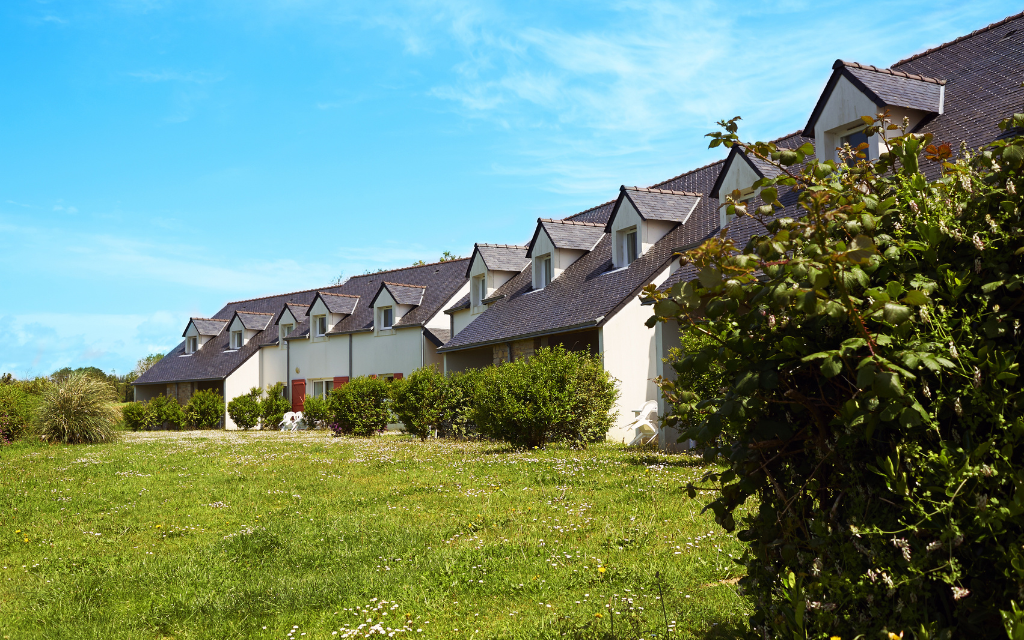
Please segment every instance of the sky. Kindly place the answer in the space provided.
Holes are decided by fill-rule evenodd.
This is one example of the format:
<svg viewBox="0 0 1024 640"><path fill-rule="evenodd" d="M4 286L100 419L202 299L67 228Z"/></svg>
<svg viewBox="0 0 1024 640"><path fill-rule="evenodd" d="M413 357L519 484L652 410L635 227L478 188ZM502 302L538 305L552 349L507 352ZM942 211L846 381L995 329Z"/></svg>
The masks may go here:
<svg viewBox="0 0 1024 640"><path fill-rule="evenodd" d="M744 139L771 139L802 128L838 57L883 67L1020 11L1012 2L952 1L603 2L404 0L4 0L0 6L0 371L28 377L84 365L125 374L146 354L167 351L179 343L189 317L209 317L229 301L312 288L367 271L436 261L444 251L468 257L475 242L520 243L529 240L538 217L564 217L615 198L621 184L647 186L724 157L704 136L720 120L739 115Z"/></svg>

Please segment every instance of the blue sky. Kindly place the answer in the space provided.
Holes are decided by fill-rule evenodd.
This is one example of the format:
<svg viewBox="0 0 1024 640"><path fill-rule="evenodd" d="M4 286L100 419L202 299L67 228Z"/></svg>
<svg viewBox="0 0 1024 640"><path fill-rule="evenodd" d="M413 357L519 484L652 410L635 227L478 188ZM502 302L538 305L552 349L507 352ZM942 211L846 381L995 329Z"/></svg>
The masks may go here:
<svg viewBox="0 0 1024 640"><path fill-rule="evenodd" d="M338 276L436 259L445 250L468 256L474 242L524 242L538 217L562 217L614 198L620 184L649 185L723 157L702 138L718 120L741 114L747 139L774 138L802 127L837 57L883 66L1019 11L1011 2L933 0L917 2L529 2L258 0L6 0L0 4L0 370L22 376L45 374L63 366L93 366L125 373L144 355L177 345L189 316L210 316L227 301L322 286Z"/></svg>

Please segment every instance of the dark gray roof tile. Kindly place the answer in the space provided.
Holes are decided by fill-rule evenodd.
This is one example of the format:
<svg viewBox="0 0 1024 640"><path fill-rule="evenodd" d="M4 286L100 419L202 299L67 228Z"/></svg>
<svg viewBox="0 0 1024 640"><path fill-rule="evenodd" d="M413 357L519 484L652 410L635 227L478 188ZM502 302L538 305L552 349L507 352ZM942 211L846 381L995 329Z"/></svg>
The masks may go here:
<svg viewBox="0 0 1024 640"><path fill-rule="evenodd" d="M230 321L228 320L214 318L210 319L204 318L191 318L189 323L195 326L199 334L203 336L216 336L221 332ZM185 332L181 335L184 337L188 330L187 326Z"/></svg>
<svg viewBox="0 0 1024 640"><path fill-rule="evenodd" d="M493 271L506 271L519 272L531 261L525 256L529 246L523 245L491 244L477 243L474 248L474 255L479 254L487 269ZM467 265L467 278L469 274Z"/></svg>

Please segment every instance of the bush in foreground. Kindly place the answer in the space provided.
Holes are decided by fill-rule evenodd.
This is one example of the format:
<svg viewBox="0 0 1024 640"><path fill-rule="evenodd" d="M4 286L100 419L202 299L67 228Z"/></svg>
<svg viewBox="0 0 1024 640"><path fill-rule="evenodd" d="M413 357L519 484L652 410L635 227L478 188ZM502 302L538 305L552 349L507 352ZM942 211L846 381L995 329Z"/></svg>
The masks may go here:
<svg viewBox="0 0 1024 640"><path fill-rule="evenodd" d="M197 429L214 429L220 427L225 408L223 397L216 390L199 390L192 395L184 409L185 421L190 428Z"/></svg>
<svg viewBox="0 0 1024 640"><path fill-rule="evenodd" d="M148 403L148 407L155 425L165 426L177 430L182 428L186 423L185 413L176 398L167 396L161 394L151 399Z"/></svg>
<svg viewBox="0 0 1024 640"><path fill-rule="evenodd" d="M613 410L618 393L612 377L605 371L599 358L583 352L572 352L558 346L538 350L533 356L485 369L481 373L472 412L473 419L483 435L522 446L537 446L556 441L584 444L603 440L617 415Z"/></svg>
<svg viewBox="0 0 1024 640"><path fill-rule="evenodd" d="M329 403L329 398L312 396L307 396L304 400L302 412L304 421L308 428L313 429L325 429L332 419L331 409Z"/></svg>
<svg viewBox="0 0 1024 640"><path fill-rule="evenodd" d="M86 374L75 373L49 387L43 392L37 420L40 437L50 442L60 442L68 444L110 442L116 438L115 424L122 418L116 405L114 390L109 384Z"/></svg>
<svg viewBox="0 0 1024 640"><path fill-rule="evenodd" d="M279 382L272 386L268 386L265 396L260 402L260 415L263 429L271 429L280 427L284 414L291 410L291 404L284 396L284 383Z"/></svg>
<svg viewBox="0 0 1024 640"><path fill-rule="evenodd" d="M259 387L253 387L248 393L235 398L230 401L227 406L227 412L238 428L247 430L255 427L259 425L262 412L261 399L262 392Z"/></svg>
<svg viewBox="0 0 1024 640"><path fill-rule="evenodd" d="M394 381L392 389L393 409L398 419L403 423L405 432L425 439L432 434L442 437L465 436L474 392L475 375L467 373L454 373L446 377L432 365L414 371L407 379Z"/></svg>
<svg viewBox="0 0 1024 640"><path fill-rule="evenodd" d="M655 321L670 319L708 339L699 350L680 356L672 365L682 374L709 373L714 362L723 367L729 383L699 402L676 383L663 382L666 397L676 405L669 422L697 414L682 436L696 440L707 458L725 464L703 478L718 495L709 505L720 525L751 545L741 560L747 571L740 584L755 605L750 637L917 637L1024 638L1024 617L1015 603L1024 598L1024 389L1021 378L1020 306L1024 296L1024 236L1020 217L1024 201L1024 137L1007 137L953 163L951 147L914 134L897 137L876 165L860 162L854 168L805 158L813 149L781 150L768 143L740 144L731 120L713 142L739 147L778 168L777 177L757 180L763 207L747 212L734 191L728 209L760 218L768 234L753 237L741 252L721 237L688 254L699 278L662 293L650 287L645 294L654 303ZM774 219L781 199L791 197L807 212L801 219ZM942 176L930 182L919 169L921 154ZM895 128L882 120L868 122L868 135ZM1000 124L1009 133L1024 126L1024 114ZM753 501L757 511L738 518Z"/></svg>
<svg viewBox="0 0 1024 640"><path fill-rule="evenodd" d="M33 403L31 397L23 391L20 387L13 384L0 384L0 443L17 439L23 436L29 429L31 424L33 411Z"/></svg>
<svg viewBox="0 0 1024 640"><path fill-rule="evenodd" d="M391 383L382 378L361 376L352 379L347 383L332 390L329 396L330 412L336 434L371 436L386 429L387 425L394 422L395 418L390 406L391 394Z"/></svg>
<svg viewBox="0 0 1024 640"><path fill-rule="evenodd" d="M147 403L143 402L132 402L124 405L121 410L122 418L126 429L132 431L142 431L151 429L156 424L156 420Z"/></svg>

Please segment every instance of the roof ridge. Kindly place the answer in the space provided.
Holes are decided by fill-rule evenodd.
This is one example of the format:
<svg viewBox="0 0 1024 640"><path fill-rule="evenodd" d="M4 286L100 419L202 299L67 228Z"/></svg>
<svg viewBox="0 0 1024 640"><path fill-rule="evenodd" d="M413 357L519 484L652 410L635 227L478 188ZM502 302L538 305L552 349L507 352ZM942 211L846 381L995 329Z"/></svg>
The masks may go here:
<svg viewBox="0 0 1024 640"><path fill-rule="evenodd" d="M236 310L235 313L242 313L252 315L272 315L270 316L276 315L276 313L266 312L259 312L243 310Z"/></svg>
<svg viewBox="0 0 1024 640"><path fill-rule="evenodd" d="M629 187L622 185L620 187L620 191L632 191L652 193L671 195L695 196L699 197L704 195L696 192L682 191L668 190L651 187L639 187L635 186Z"/></svg>
<svg viewBox="0 0 1024 640"><path fill-rule="evenodd" d="M213 318L190 317L190 320L216 321L223 322L230 322L227 319Z"/></svg>
<svg viewBox="0 0 1024 640"><path fill-rule="evenodd" d="M692 169L673 177L654 184L651 188L657 188L661 185L663 185L681 178L709 168L717 164L724 163L725 159L723 158L697 168Z"/></svg>
<svg viewBox="0 0 1024 640"><path fill-rule="evenodd" d="M361 297L357 295L336 293L324 291L318 291L318 294L325 295L329 295L343 297L358 298ZM310 306L308 305L301 305L304 306Z"/></svg>
<svg viewBox="0 0 1024 640"><path fill-rule="evenodd" d="M599 208L610 204L614 204L616 200L610 200L577 213L568 216L563 220L571 220L577 216L580 216L595 210Z"/></svg>
<svg viewBox="0 0 1024 640"><path fill-rule="evenodd" d="M958 37L953 40L936 46L898 61L890 66L895 67L910 62L932 53L938 50L958 43L979 34L996 28L1019 18L1024 17L1024 11L1016 14L1009 16L999 21L978 29L968 34Z"/></svg>
<svg viewBox="0 0 1024 640"><path fill-rule="evenodd" d="M312 305L302 303L292 302L286 302L285 305L289 305L302 306L308 307ZM342 294L329 294L332 295L344 295ZM329 293L331 292L321 292L323 293Z"/></svg>
<svg viewBox="0 0 1024 640"><path fill-rule="evenodd" d="M546 222L572 225L579 226L595 226L604 227L605 223L584 222L566 219L538 218L538 222Z"/></svg>
<svg viewBox="0 0 1024 640"><path fill-rule="evenodd" d="M419 285L402 283L398 283L387 281L382 281L382 284L386 284L396 286L412 287L419 288L427 288L427 285ZM359 296L354 296L357 297Z"/></svg>
<svg viewBox="0 0 1024 640"><path fill-rule="evenodd" d="M474 246L477 247L505 248L519 248L526 249L530 245L523 245L501 244L479 243L475 243Z"/></svg>
<svg viewBox="0 0 1024 640"><path fill-rule="evenodd" d="M947 81L916 74L911 74L896 70L876 67L872 65L868 65L851 61L847 61L839 59L833 65L834 69L840 66L844 66L866 70L894 76L907 78L936 84L941 85L945 85Z"/></svg>

